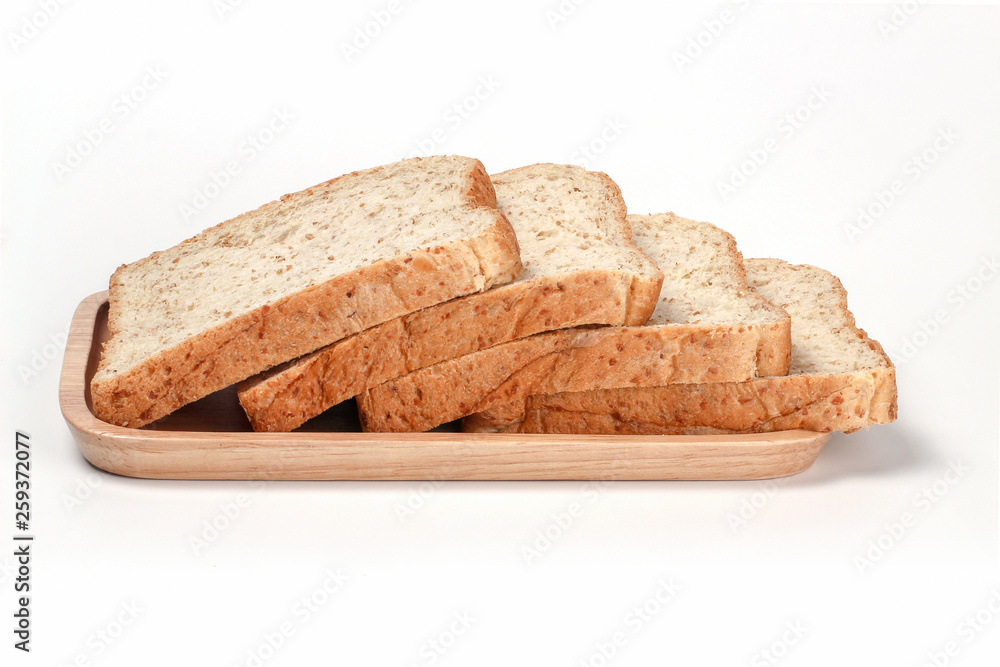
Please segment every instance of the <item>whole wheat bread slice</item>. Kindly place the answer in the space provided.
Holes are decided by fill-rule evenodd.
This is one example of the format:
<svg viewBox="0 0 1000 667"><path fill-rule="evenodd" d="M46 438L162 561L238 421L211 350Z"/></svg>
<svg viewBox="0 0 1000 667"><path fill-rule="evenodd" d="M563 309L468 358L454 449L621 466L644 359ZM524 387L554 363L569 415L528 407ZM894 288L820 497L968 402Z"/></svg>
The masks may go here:
<svg viewBox="0 0 1000 667"><path fill-rule="evenodd" d="M513 283L430 307L378 325L241 383L238 398L256 431L289 431L332 406L407 372L540 332L586 324L640 325L650 317L658 297L663 274L633 243L619 186L604 174L566 165L536 164L493 175L498 208L507 216L518 238L524 271Z"/></svg>
<svg viewBox="0 0 1000 667"><path fill-rule="evenodd" d="M897 412L895 369L879 344L858 328L847 306L847 296L839 279L819 268L768 259L747 261L748 276L758 293L785 307L792 317L792 366L787 377L760 378L748 382L664 386L583 392L530 397L523 422L499 426L471 417L463 421L463 430L470 432L495 431L531 433L661 434L741 433L799 429L848 432L895 420Z"/></svg>
<svg viewBox="0 0 1000 667"><path fill-rule="evenodd" d="M172 248L119 268L110 281L109 339L91 385L94 413L105 421L124 426L145 425L183 405L265 369L382 322L448 299L509 282L521 271L517 242L509 223L497 209L493 187L481 162L466 157L443 156L409 160L348 174L277 200L206 230Z"/></svg>
<svg viewBox="0 0 1000 667"><path fill-rule="evenodd" d="M743 381L762 373L787 373L790 345L789 315L748 289L742 258L731 236L711 224L692 221L670 214L628 217L636 244L661 267L665 279L655 311L646 326L573 329L545 333L504 344L418 370L374 388L357 397L362 426L369 431L421 431L473 413L498 424L511 423L522 417L528 395L609 387L640 386L677 382Z"/></svg>

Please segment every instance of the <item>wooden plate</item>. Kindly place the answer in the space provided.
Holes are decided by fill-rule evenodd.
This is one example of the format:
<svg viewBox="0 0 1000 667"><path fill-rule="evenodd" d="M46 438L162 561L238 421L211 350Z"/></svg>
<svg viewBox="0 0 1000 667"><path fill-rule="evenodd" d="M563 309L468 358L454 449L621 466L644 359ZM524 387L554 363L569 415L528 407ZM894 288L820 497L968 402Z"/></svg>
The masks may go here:
<svg viewBox="0 0 1000 667"><path fill-rule="evenodd" d="M103 470L132 477L174 479L394 480L573 480L596 479L625 480L751 480L793 475L811 466L830 435L800 430L754 435L651 436L462 434L454 422L428 433L385 434L361 432L352 400L332 409L292 433L254 433L236 400L234 387L210 395L140 430L115 426L97 419L92 412L89 386L107 330L107 290L84 299L76 310L67 343L59 390L61 409L85 459Z"/></svg>

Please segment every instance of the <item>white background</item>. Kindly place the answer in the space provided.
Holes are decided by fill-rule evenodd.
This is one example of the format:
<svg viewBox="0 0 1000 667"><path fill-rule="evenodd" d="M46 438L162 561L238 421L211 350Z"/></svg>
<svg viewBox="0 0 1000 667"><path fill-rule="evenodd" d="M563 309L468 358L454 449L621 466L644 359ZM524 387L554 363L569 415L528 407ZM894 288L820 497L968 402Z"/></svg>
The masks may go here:
<svg viewBox="0 0 1000 667"><path fill-rule="evenodd" d="M33 445L33 652L13 651L13 545L1 549L3 664L405 665L416 664L708 665L985 664L1000 651L1000 573L997 560L998 394L998 254L1000 250L1000 9L994 6L828 4L573 2L530 2L406 1L356 54L344 50L389 2L338 3L247 0L227 12L211 0L163 3L13 1L3 8L2 226L2 535L13 535L13 444L15 428L30 433ZM779 483L406 483L203 483L130 480L98 472L80 457L56 402L61 336L78 301L104 288L113 269L274 198L346 172L410 156L419 148L478 157L494 172L538 161L577 162L608 172L620 185L632 212L675 211L731 230L746 256L772 256L824 266L843 278L858 321L899 363L899 422L847 436L836 433L811 470ZM292 116L260 150L246 148L278 113ZM211 188L212 175L234 160L240 170L223 188ZM585 509L565 530L556 521L575 501ZM861 208L873 211L870 223L851 231ZM915 518L902 532L892 528L906 512ZM229 525L212 538L208 524Z"/></svg>

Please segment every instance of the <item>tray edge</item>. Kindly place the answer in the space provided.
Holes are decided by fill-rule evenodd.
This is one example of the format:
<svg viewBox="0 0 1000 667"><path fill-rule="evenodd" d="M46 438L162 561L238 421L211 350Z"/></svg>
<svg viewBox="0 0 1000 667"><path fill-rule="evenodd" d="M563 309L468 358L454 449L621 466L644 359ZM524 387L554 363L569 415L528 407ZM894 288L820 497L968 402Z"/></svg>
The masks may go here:
<svg viewBox="0 0 1000 667"><path fill-rule="evenodd" d="M87 366L93 347L95 317L108 298L107 289L84 298L75 310L68 337L59 385L60 408L84 458L94 466L114 474L147 479L433 480L755 480L795 475L811 466L832 434L800 430L746 435L649 436L580 435L576 436L441 433L398 434L348 433L230 433L149 431L116 426L99 420L87 406L85 381ZM282 456L273 456L277 446Z"/></svg>

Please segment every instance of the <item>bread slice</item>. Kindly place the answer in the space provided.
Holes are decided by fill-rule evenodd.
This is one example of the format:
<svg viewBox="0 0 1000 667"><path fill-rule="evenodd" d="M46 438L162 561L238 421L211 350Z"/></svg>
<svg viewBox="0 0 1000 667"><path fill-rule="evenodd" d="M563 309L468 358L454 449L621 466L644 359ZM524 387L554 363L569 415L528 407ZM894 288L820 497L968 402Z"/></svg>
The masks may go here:
<svg viewBox="0 0 1000 667"><path fill-rule="evenodd" d="M473 413L500 425L516 421L523 415L527 395L610 387L655 385L671 382L744 381L762 372L787 373L790 345L790 322L787 314L748 289L741 256L731 236L711 224L692 221L670 214L628 217L636 244L660 266L665 278L657 305L646 326L564 330L539 334L427 367L371 389L357 397L362 426L368 431L421 431Z"/></svg>
<svg viewBox="0 0 1000 667"><path fill-rule="evenodd" d="M747 274L758 293L785 307L792 317L792 366L787 377L758 378L749 382L659 386L530 397L523 421L501 427L471 417L462 423L467 432L496 431L531 433L666 434L741 433L799 429L848 432L895 420L897 412L895 369L879 344L858 328L847 306L847 295L838 279L822 269L770 259L747 261Z"/></svg>
<svg viewBox="0 0 1000 667"><path fill-rule="evenodd" d="M659 269L632 243L625 205L618 187L607 175L568 165L536 164L492 176L499 208L513 225L519 241L524 272L512 283L478 294L459 298L380 324L240 384L239 399L256 431L288 431L334 405L403 374L451 358L544 331L586 324L637 325L646 322L656 305L662 279Z"/></svg>
<svg viewBox="0 0 1000 667"><path fill-rule="evenodd" d="M145 425L191 401L280 363L392 318L459 296L511 281L521 270L517 242L509 223L496 208L494 189L480 161L468 158L445 156L410 160L348 174L275 201L206 230L172 248L119 268L111 278L109 322L110 335L91 385L93 410L100 419L123 426Z"/></svg>

